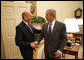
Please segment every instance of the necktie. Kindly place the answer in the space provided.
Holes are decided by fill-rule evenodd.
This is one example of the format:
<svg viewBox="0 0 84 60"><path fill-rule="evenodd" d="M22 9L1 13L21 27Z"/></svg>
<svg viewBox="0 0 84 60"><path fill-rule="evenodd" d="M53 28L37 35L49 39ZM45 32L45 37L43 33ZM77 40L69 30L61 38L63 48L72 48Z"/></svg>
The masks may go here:
<svg viewBox="0 0 84 60"><path fill-rule="evenodd" d="M49 24L49 29L48 36L50 39L51 35L51 27L52 23Z"/></svg>
<svg viewBox="0 0 84 60"><path fill-rule="evenodd" d="M28 25L29 27L32 33L33 33L32 28L32 27L29 23Z"/></svg>

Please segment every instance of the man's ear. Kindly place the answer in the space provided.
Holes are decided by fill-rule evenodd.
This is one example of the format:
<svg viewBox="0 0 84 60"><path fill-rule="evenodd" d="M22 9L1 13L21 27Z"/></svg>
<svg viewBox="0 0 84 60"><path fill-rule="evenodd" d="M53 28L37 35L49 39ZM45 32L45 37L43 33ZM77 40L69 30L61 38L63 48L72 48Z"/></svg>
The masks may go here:
<svg viewBox="0 0 84 60"><path fill-rule="evenodd" d="M24 20L25 19L28 17L24 16Z"/></svg>

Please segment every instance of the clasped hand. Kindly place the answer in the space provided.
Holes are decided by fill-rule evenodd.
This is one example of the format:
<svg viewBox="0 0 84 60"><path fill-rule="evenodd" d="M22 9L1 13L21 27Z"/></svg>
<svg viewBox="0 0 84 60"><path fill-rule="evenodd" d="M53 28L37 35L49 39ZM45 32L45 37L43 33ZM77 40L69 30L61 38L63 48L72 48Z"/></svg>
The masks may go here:
<svg viewBox="0 0 84 60"><path fill-rule="evenodd" d="M31 44L30 44L32 48L37 48L38 46L36 42L31 42Z"/></svg>
<svg viewBox="0 0 84 60"><path fill-rule="evenodd" d="M55 57L57 57L61 56L61 53L57 50L55 53Z"/></svg>

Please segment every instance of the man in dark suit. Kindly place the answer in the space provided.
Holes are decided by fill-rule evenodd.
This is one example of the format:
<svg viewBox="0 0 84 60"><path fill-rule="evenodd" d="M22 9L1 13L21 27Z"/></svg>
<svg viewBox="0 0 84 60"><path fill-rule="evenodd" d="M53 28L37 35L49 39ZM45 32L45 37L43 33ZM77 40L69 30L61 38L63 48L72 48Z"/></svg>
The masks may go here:
<svg viewBox="0 0 84 60"><path fill-rule="evenodd" d="M42 40L43 37L45 41L44 42L44 46L45 58L48 59L60 59L61 54L67 42L67 39L66 28L65 24L62 23L56 20L55 19L56 11L54 9L50 9L46 11L46 18L48 22L43 24L42 30L41 34L37 40L37 44L38 43Z"/></svg>
<svg viewBox="0 0 84 60"><path fill-rule="evenodd" d="M19 46L21 53L22 57L25 59L32 59L33 57L33 49L36 48L36 44L35 41L34 43L35 39L34 33L39 33L42 31L40 30L35 29L31 24L32 16L32 14L30 12L26 11L25 10L22 14L23 21L16 27L16 34L15 41L17 46Z"/></svg>

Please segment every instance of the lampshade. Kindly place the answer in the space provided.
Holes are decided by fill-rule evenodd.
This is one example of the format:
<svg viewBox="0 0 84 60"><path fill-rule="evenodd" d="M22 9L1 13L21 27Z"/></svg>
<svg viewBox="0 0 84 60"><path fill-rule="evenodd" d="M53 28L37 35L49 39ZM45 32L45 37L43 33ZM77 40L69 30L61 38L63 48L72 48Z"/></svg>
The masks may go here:
<svg viewBox="0 0 84 60"><path fill-rule="evenodd" d="M70 33L74 32L72 33L76 32L80 32L76 18L67 18L69 19L65 19L64 22L66 26L66 31Z"/></svg>

